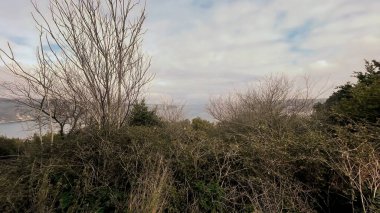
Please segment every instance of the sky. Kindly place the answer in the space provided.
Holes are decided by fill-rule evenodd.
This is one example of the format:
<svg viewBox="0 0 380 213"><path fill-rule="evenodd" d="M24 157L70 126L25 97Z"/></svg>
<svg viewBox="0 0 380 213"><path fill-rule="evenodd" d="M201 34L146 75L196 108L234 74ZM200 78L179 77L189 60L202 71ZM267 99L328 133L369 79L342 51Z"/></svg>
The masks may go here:
<svg viewBox="0 0 380 213"><path fill-rule="evenodd" d="M175 101L188 104L207 104L210 98L245 87L271 74L284 74L290 76L309 76L312 81L325 91L322 97L328 97L336 86L352 80L352 72L363 70L365 60L380 59L380 0L209 0L147 0L147 19L144 26L146 30L143 46L145 52L152 58L150 71L155 74L155 78L149 86L147 97L154 102L170 98ZM38 35L31 17L32 6L29 0L1 0L0 5L0 48L5 48L8 41L14 47L17 59L26 64L33 64L35 60L35 50L37 45ZM37 0L42 8L48 0ZM4 73L0 70L0 78L8 78Z"/></svg>

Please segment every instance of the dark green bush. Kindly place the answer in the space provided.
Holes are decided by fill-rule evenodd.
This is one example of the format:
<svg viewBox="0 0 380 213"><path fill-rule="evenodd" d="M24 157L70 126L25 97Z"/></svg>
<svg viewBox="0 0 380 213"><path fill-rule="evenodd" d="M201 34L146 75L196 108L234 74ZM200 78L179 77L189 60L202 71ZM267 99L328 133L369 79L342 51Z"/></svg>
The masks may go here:
<svg viewBox="0 0 380 213"><path fill-rule="evenodd" d="M21 142L17 139L10 139L0 136L0 156L17 155L20 153L21 146Z"/></svg>
<svg viewBox="0 0 380 213"><path fill-rule="evenodd" d="M55 144L45 143L41 144L38 137L26 143L0 137L0 151L7 155L22 154L17 158L0 160L0 211L7 212L188 212L378 212L380 208L379 204L380 164L379 125L371 120L351 119L346 123L332 122L320 111L310 116L300 113L284 113L283 101L265 101L258 99L262 106L257 108L249 98L255 98L256 93L244 100L250 105L242 108L234 106L233 114L215 124L199 118L177 122L164 122L158 121L154 111L149 110L143 102L135 106L130 126L105 134L97 129L89 126L64 138L56 137ZM362 73L363 82L376 82ZM43 140L48 141L49 137L44 135Z"/></svg>

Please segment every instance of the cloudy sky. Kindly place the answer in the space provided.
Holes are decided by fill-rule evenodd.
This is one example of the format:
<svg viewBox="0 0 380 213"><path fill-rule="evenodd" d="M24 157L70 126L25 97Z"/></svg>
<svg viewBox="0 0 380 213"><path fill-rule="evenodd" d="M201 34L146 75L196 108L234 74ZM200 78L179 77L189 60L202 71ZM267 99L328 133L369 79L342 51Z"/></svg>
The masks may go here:
<svg viewBox="0 0 380 213"><path fill-rule="evenodd" d="M206 104L210 97L244 87L269 74L283 73L290 76L307 75L314 81L331 89L323 96L328 96L334 86L349 81L353 70L362 70L364 59L380 59L380 0L210 0L147 0L147 17L144 49L152 58L151 71L157 74L149 89L151 100L169 97L188 104ZM14 47L18 58L25 64L34 64L36 42L38 37L30 14L32 10L30 0L1 0L0 5L0 47L4 48L8 40ZM38 0L39 4L43 5L47 0ZM0 77L5 78L1 73Z"/></svg>

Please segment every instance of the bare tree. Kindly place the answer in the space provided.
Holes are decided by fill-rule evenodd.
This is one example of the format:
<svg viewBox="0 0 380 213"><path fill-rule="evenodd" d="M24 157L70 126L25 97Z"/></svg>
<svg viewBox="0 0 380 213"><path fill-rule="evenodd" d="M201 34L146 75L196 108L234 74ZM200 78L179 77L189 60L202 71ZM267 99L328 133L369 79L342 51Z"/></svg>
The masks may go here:
<svg viewBox="0 0 380 213"><path fill-rule="evenodd" d="M285 76L281 75L282 76L270 76L263 79L254 87L249 88L247 91L233 94L226 97L222 97L211 100L208 109L209 112L216 120L225 122L234 123L242 125L250 125L259 120L272 120L280 116L287 116L307 114L311 113L313 103L315 99L310 95L311 87L308 79L305 79L305 86L300 88L296 88L294 80L291 80Z"/></svg>
<svg viewBox="0 0 380 213"><path fill-rule="evenodd" d="M78 127L78 123L95 126L96 128L108 131L127 125L131 107L141 94L144 86L152 80L153 75L149 74L150 59L145 56L141 50L142 35L144 34L142 27L145 19L145 5L141 5L140 1L130 0L50 0L49 14L43 14L36 2L32 2L36 11L33 15L41 36L38 54L39 69L27 70L15 59L11 46L8 51L1 50L1 59L10 71L24 80L25 85L17 87L26 98L37 103L26 105L36 109L39 104L41 113L46 115L61 126L61 133L66 123L70 124L72 129ZM30 93L28 88L39 88Z"/></svg>
<svg viewBox="0 0 380 213"><path fill-rule="evenodd" d="M177 122L183 120L184 120L185 116L184 115L184 106L186 105L179 103L175 103L173 99L163 99L161 103L162 104L160 104L156 106L157 112L157 114L162 120L170 122Z"/></svg>
<svg viewBox="0 0 380 213"><path fill-rule="evenodd" d="M22 82L15 83L3 82L2 86L6 88L11 92L10 97L14 98L14 100L23 105L28 107L33 110L32 114L38 124L39 134L41 144L43 144L42 137L42 129L43 123L48 123L51 135L50 141L52 144L54 140L53 127L53 119L50 101L50 97L53 85L52 73L48 73L45 62L45 54L43 49L37 48L37 57L38 65L30 70L25 68L16 60L13 51L8 44L9 48L9 54L0 48L0 52L12 63L7 63L1 54L0 58L8 69ZM42 41L40 38L40 46L42 46ZM47 115L48 119L45 119Z"/></svg>
<svg viewBox="0 0 380 213"><path fill-rule="evenodd" d="M376 198L378 200L380 184L380 157L378 147L377 145L370 142L373 136L376 141L380 138L375 135L371 135L368 130L369 126L361 124L357 124L355 127L355 135L350 133L348 135L342 126L337 132L338 137L334 138L332 142L336 147L334 152L329 155L330 167L333 168L341 174L344 180L350 187L352 207L354 211L354 202L356 201L357 195L359 197L363 212L373 212L372 208L376 208Z"/></svg>

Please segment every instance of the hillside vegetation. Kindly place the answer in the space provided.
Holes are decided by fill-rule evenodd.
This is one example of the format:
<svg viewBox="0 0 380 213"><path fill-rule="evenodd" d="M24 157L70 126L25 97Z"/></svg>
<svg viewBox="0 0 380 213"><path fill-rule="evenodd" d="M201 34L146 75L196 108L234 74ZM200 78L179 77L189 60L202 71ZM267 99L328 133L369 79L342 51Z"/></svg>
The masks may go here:
<svg viewBox="0 0 380 213"><path fill-rule="evenodd" d="M289 94L283 77L273 77L258 88L253 88L250 92L239 94L236 99L228 98L212 102L209 109L218 120L215 124L201 119L169 121L150 110L141 102L134 105L129 125L110 133L87 127L58 139L52 144L41 144L39 139L23 142L1 138L0 143L1 156L20 155L15 158L0 158L0 212L220 212L378 212L380 208L380 134L378 107L380 100L379 64L375 61L367 63L365 71L357 74L358 82L338 87L336 92L323 104L318 104L312 114L305 115L299 111L305 103L289 110L283 100L289 101Z"/></svg>
<svg viewBox="0 0 380 213"><path fill-rule="evenodd" d="M210 101L208 110L215 123L199 118L184 120L181 108L166 104L160 109L149 109L142 97L154 75L149 69L151 62L142 45L146 15L145 2L137 0L49 0L49 8L41 8L32 0L34 8L33 16L39 36L35 65L27 66L15 56L12 45L0 50L0 60L5 69L16 79L1 82L2 90L28 110L30 116L37 124L40 133L25 142L17 139L0 138L0 212L257 212L380 212L380 113L380 64L376 61L367 62L364 71L355 73L358 82L341 85L325 103L316 104L307 81L305 88L298 88L295 83L284 76L271 75L246 91L223 96ZM59 126L58 134L54 134L55 126ZM50 134L41 134L45 127Z"/></svg>

